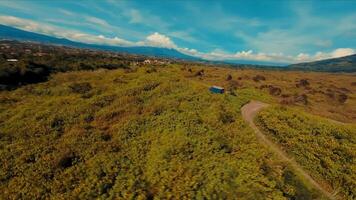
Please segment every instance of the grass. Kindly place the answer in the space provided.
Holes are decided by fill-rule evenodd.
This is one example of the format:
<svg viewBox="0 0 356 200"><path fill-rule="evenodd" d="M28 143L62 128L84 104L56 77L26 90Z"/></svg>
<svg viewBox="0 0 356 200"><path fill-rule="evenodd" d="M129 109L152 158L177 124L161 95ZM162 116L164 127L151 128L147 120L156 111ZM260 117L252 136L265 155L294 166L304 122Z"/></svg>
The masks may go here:
<svg viewBox="0 0 356 200"><path fill-rule="evenodd" d="M272 107L261 112L257 120L260 126L273 140L279 144L301 164L306 169L310 172L312 176L318 180L325 180L331 186L333 190L337 191L347 199L353 199L356 197L355 184L356 177L355 160L356 156L355 151L356 145L356 126L352 125L346 125L333 122L329 120L303 113L300 109L292 109L284 107Z"/></svg>
<svg viewBox="0 0 356 200"><path fill-rule="evenodd" d="M85 199L158 199L162 198L187 199L232 199L237 197L241 199L290 199L295 198L314 199L320 195L309 188L282 163L278 162L267 150L259 144L252 130L243 120L240 113L240 107L251 99L258 99L270 102L277 101L265 92L250 86L239 89L233 88L237 96L227 94L221 95L209 93L207 85L218 83L228 86L229 82L219 81L220 77L213 77L212 68L207 68L205 77L195 77L183 69L181 65L172 65L165 67L140 67L129 70L124 69L69 72L52 75L48 82L27 85L12 91L1 91L0 96L0 181L0 198L19 199L68 199L72 198ZM192 67L195 72L200 67Z"/></svg>

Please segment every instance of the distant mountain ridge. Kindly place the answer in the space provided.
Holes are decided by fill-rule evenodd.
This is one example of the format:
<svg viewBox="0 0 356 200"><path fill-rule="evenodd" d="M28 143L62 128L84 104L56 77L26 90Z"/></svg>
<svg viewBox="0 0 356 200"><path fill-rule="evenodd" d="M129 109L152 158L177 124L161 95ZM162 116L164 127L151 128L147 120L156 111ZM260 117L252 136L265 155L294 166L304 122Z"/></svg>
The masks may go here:
<svg viewBox="0 0 356 200"><path fill-rule="evenodd" d="M356 54L352 54L354 55L344 56L346 57L335 58L318 61L302 63L294 64L287 66L289 68L295 70L315 71L332 72L356 72Z"/></svg>
<svg viewBox="0 0 356 200"><path fill-rule="evenodd" d="M184 54L174 49L155 47L142 46L126 47L104 45L90 44L72 41L64 38L58 38L54 37L27 31L8 26L2 25L0 23L0 39L5 39L36 42L83 48L102 50L123 53L135 54L147 56L152 56L166 58L171 58L195 61L206 61L206 60L196 57ZM310 71L333 72L356 72L356 54L349 56L318 61L294 64L289 65L281 63L246 60L232 60L212 61L208 61L214 63L223 63L237 66L240 65L244 65L258 68L286 70L299 70Z"/></svg>
<svg viewBox="0 0 356 200"><path fill-rule="evenodd" d="M126 47L113 46L105 45L87 44L85 43L77 42L62 38L58 38L41 34L31 32L3 25L0 24L0 38L5 39L25 41L30 41L35 42L52 44L68 46L83 48L87 48L118 52L126 53L143 55L148 56L153 56L170 58L174 58L188 60L201 60L199 58L187 55L180 52L174 49L163 48L155 47L142 46Z"/></svg>

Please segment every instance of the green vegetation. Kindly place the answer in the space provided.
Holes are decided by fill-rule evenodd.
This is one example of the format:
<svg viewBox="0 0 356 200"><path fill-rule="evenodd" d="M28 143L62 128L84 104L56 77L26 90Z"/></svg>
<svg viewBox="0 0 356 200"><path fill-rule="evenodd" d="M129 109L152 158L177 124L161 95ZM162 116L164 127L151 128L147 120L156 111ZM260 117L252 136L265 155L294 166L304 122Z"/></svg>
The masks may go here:
<svg viewBox="0 0 356 200"><path fill-rule="evenodd" d="M0 96L0 180L0 194L2 199L68 199L72 198L85 199L154 199L165 198L186 199L232 199L237 197L241 199L314 199L318 197L318 193L308 187L282 163L277 162L272 155L258 143L252 130L243 122L239 108L251 98L260 98L265 96L253 88L244 88L235 96L227 94L221 95L211 94L206 86L193 78L187 78L178 66L173 65L165 67L157 67L152 71L150 66L130 69L105 70L59 73L52 76L48 82L27 85L12 91L1 91Z"/></svg>
<svg viewBox="0 0 356 200"><path fill-rule="evenodd" d="M3 52L0 57L0 199L203 199L324 199L308 183L259 143L253 131L243 120L239 109L251 99L275 105L282 104L288 108L273 107L263 112L259 118L260 126L279 143L319 180L324 180L350 199L355 198L355 127L332 123L323 119L300 113L300 110L346 122L356 122L356 92L354 74L339 74L288 72L225 68L189 62L152 59L155 64L144 64L144 57L64 47L5 41L1 43ZM210 93L208 89L212 84L224 87L228 93L222 95ZM15 56L19 62L6 62Z"/></svg>
<svg viewBox="0 0 356 200"><path fill-rule="evenodd" d="M329 120L303 113L299 110L295 109L290 109L283 107L271 107L261 112L258 117L257 120L262 129L277 143L281 145L289 154L293 155L297 162L310 172L312 176L318 180L325 180L332 186L334 190L338 191L348 199L356 199L356 193L355 187L356 183L356 126L337 123Z"/></svg>

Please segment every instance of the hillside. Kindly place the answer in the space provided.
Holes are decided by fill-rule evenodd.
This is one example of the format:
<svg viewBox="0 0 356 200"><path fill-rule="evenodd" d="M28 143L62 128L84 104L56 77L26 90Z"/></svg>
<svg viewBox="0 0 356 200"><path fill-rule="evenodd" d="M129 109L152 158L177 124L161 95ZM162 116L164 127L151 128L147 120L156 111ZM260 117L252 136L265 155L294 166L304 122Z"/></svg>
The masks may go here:
<svg viewBox="0 0 356 200"><path fill-rule="evenodd" d="M288 109L280 107L275 107L262 111L258 117L258 121L261 127L274 141L282 146L284 150L294 157L303 167L309 171L316 180L324 179L332 185L332 188L336 188L339 193L345 195L345 199L354 199L356 195L354 188L356 184L356 176L355 161L351 158L355 158L356 126L337 123L321 118L306 114L295 109Z"/></svg>
<svg viewBox="0 0 356 200"><path fill-rule="evenodd" d="M29 41L50 44L62 45L81 48L85 48L110 51L116 52L136 54L148 56L154 56L166 58L173 58L191 60L202 60L197 58L181 53L174 49L161 48L155 47L146 47L142 46L134 47L126 47L112 46L102 45L88 44L77 42L62 38L58 38L41 34L30 32L7 26L1 25L0 23L0 39L7 39L23 41Z"/></svg>
<svg viewBox="0 0 356 200"><path fill-rule="evenodd" d="M266 149L259 145L252 131L244 123L239 112L240 107L251 98L262 98L260 94L251 89L239 90L239 97L228 95L215 95L210 93L204 85L199 83L199 79L186 78L177 65L166 68L157 68L144 67L129 71L121 69L112 71L74 72L57 74L48 82L26 86L10 92L2 92L0 97L1 145L0 156L1 164L1 177L0 191L2 198L25 199L78 197L83 199L100 198L138 199L165 198L172 196L179 198L231 198L241 196L247 199L259 199L266 197L283 199L283 196L312 198L320 195L306 185L282 163L278 162L271 157ZM298 191L292 194L289 190Z"/></svg>
<svg viewBox="0 0 356 200"><path fill-rule="evenodd" d="M319 61L303 63L295 64L287 66L291 69L296 70L316 71L333 72L356 72L356 54L348 56L339 58L328 59Z"/></svg>
<svg viewBox="0 0 356 200"><path fill-rule="evenodd" d="M325 187L331 191L337 191L345 198L353 198L352 161L355 156L351 150L354 144L355 127L341 124L341 122L356 123L356 83L353 74L314 73L226 68L187 62L170 62L164 59L147 65L143 62L146 58L138 56L46 45L39 46L31 43L5 42L0 44L5 53L0 56L0 84L4 86L0 92L0 189L0 199L167 199L173 197L179 199L270 199L326 199L289 165L260 143L253 130L243 119L240 111L241 107L251 100L257 100L268 103L278 109L262 112L259 121L262 129L278 143ZM223 86L226 90L226 94L213 94L208 90L211 85ZM340 121L338 125L329 125L325 118ZM18 62L7 62L9 56L16 56ZM290 143L284 137L286 129L289 133ZM302 150L311 148L312 155Z"/></svg>

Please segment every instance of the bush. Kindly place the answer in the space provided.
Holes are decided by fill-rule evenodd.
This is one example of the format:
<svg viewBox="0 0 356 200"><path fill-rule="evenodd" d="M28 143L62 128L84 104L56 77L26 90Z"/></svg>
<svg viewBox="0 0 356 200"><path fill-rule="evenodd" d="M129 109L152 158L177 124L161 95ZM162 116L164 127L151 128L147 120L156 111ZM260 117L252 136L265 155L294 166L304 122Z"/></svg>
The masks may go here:
<svg viewBox="0 0 356 200"><path fill-rule="evenodd" d="M299 87L297 88L302 87L306 87L310 85L309 81L306 79L303 79L299 80L299 81L296 85L296 87Z"/></svg>
<svg viewBox="0 0 356 200"><path fill-rule="evenodd" d="M5 65L0 68L0 84L12 86L16 86L31 83L36 83L46 81L50 73L49 67L31 62L28 62L23 68L20 64L16 65L9 65L7 66Z"/></svg>
<svg viewBox="0 0 356 200"><path fill-rule="evenodd" d="M87 82L84 82L80 83L74 83L70 85L69 86L69 87L73 93L83 94L88 92L93 89L92 88L91 84Z"/></svg>
<svg viewBox="0 0 356 200"><path fill-rule="evenodd" d="M257 75L252 78L255 82L264 81L267 79L263 76L261 75Z"/></svg>
<svg viewBox="0 0 356 200"><path fill-rule="evenodd" d="M278 87L277 87L270 85L269 88L269 94L274 95L272 96L277 96L281 94L282 90Z"/></svg>
<svg viewBox="0 0 356 200"><path fill-rule="evenodd" d="M299 110L294 110L283 107L273 107L263 110L258 116L257 121L260 127L275 141L280 145L289 153L293 155L295 159L317 179L326 181L336 190L341 192L345 199L352 199L356 196L356 192L353 187L356 183L356 175L353 160L354 154L353 149L356 138L355 132L356 126L346 125L333 123L328 120L317 117L304 113ZM307 198L311 196L306 195L302 186L298 186L296 194L302 199ZM287 184L294 180L293 175L287 174L286 179Z"/></svg>

